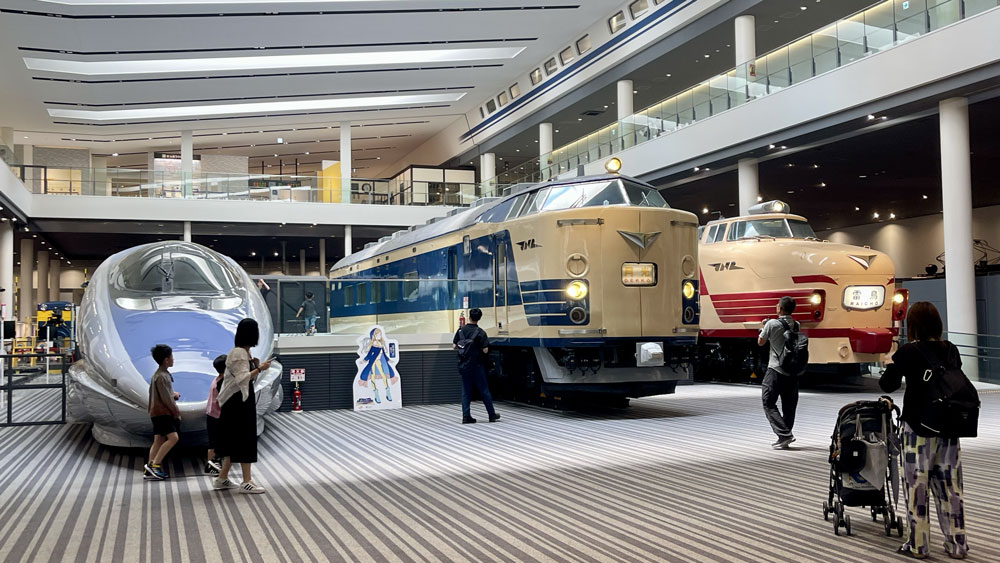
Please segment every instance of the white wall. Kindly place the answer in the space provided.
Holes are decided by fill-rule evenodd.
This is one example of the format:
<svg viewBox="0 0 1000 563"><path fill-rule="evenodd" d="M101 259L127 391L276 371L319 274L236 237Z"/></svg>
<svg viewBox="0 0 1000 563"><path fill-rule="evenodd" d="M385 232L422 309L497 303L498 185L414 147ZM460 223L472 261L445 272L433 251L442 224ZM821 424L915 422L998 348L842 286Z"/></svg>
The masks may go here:
<svg viewBox="0 0 1000 563"><path fill-rule="evenodd" d="M926 273L924 267L930 264L940 265L935 258L944 251L942 214L869 224L837 230L823 231L817 235L835 242L862 246L867 245L888 254L895 264L897 277L910 277ZM988 241L994 248L1000 248L1000 206L973 209L973 238ZM990 259L998 256L991 254Z"/></svg>

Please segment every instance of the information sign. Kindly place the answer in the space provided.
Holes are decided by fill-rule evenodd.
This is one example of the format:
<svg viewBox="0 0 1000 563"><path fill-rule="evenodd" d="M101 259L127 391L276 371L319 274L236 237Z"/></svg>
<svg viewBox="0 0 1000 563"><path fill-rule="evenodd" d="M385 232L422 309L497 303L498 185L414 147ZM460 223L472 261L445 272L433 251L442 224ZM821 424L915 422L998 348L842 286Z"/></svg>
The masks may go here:
<svg viewBox="0 0 1000 563"><path fill-rule="evenodd" d="M290 382L304 382L305 378L305 368L291 368L290 371Z"/></svg>

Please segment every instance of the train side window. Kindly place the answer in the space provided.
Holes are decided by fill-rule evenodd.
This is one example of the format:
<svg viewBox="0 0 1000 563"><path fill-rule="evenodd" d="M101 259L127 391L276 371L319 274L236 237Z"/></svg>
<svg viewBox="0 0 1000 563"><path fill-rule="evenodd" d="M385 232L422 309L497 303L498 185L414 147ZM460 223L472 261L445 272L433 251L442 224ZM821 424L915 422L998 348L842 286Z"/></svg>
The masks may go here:
<svg viewBox="0 0 1000 563"><path fill-rule="evenodd" d="M385 283L384 300L386 302L394 302L398 300L399 296L399 290L400 282L396 281L389 281Z"/></svg>
<svg viewBox="0 0 1000 563"><path fill-rule="evenodd" d="M559 55L561 61L563 65L569 64L576 57L571 47L567 47L561 51Z"/></svg>
<svg viewBox="0 0 1000 563"><path fill-rule="evenodd" d="M551 75L558 70L558 65L554 56L544 63L544 67L547 75Z"/></svg>
<svg viewBox="0 0 1000 563"><path fill-rule="evenodd" d="M550 188L545 188L531 194L519 216L527 216L539 212L543 205L550 190Z"/></svg>
<svg viewBox="0 0 1000 563"><path fill-rule="evenodd" d="M738 240L745 233L746 225L746 221L738 221L740 222L731 223L730 229L729 227L728 232L727 240L732 241Z"/></svg>
<svg viewBox="0 0 1000 563"><path fill-rule="evenodd" d="M492 223L501 222L505 220L513 203L513 200L509 200L500 204L486 212L480 217L480 222Z"/></svg>
<svg viewBox="0 0 1000 563"><path fill-rule="evenodd" d="M344 297L344 307L350 307L354 305L355 295L355 290L354 286L349 284L345 284L343 293Z"/></svg>
<svg viewBox="0 0 1000 563"><path fill-rule="evenodd" d="M592 47L591 40L588 33L576 41L577 52L581 55L589 51Z"/></svg>
<svg viewBox="0 0 1000 563"><path fill-rule="evenodd" d="M509 91L511 100L515 99L520 95L520 91L519 84L515 83L509 87Z"/></svg>
<svg viewBox="0 0 1000 563"><path fill-rule="evenodd" d="M527 197L527 194L521 194L515 198L508 214L505 218L505 220L509 220L517 217L522 206L522 205Z"/></svg>
<svg viewBox="0 0 1000 563"><path fill-rule="evenodd" d="M370 303L376 304L380 303L381 293L381 283L377 281L371 282L370 299Z"/></svg>
<svg viewBox="0 0 1000 563"><path fill-rule="evenodd" d="M699 226L697 229L697 238L700 242L701 241L705 230L705 226Z"/></svg>
<svg viewBox="0 0 1000 563"><path fill-rule="evenodd" d="M404 274L403 289L403 299L406 301L416 301L419 295L419 281L417 280L418 274L415 270L414 272L409 272Z"/></svg>
<svg viewBox="0 0 1000 563"><path fill-rule="evenodd" d="M625 14L621 11L619 11L610 18L609 17L608 23L610 31L612 34L616 33L620 30L625 27L626 23Z"/></svg>
<svg viewBox="0 0 1000 563"><path fill-rule="evenodd" d="M705 241L707 243L714 243L716 234L719 226L715 225L709 229L707 237Z"/></svg>
<svg viewBox="0 0 1000 563"><path fill-rule="evenodd" d="M463 238L462 247L462 251L463 255L467 256L471 255L471 239L469 235L465 235Z"/></svg>
<svg viewBox="0 0 1000 563"><path fill-rule="evenodd" d="M719 225L719 229L715 237L714 242L723 242L726 230L726 225L722 224L724 225Z"/></svg>
<svg viewBox="0 0 1000 563"><path fill-rule="evenodd" d="M649 3L648 0L635 0L629 4L629 10L633 19L635 19L639 17L647 11L649 7Z"/></svg>
<svg viewBox="0 0 1000 563"><path fill-rule="evenodd" d="M536 85L542 81L543 77L540 69L536 67L530 74L530 78L532 85Z"/></svg>
<svg viewBox="0 0 1000 563"><path fill-rule="evenodd" d="M367 282L362 282L357 285L356 297L355 304L360 305L364 305L367 301Z"/></svg>

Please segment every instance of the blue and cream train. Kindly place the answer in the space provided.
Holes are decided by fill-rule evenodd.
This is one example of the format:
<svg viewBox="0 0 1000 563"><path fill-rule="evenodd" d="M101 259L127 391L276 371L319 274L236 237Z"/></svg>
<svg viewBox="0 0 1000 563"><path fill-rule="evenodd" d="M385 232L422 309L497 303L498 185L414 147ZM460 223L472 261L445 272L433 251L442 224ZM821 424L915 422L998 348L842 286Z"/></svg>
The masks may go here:
<svg viewBox="0 0 1000 563"><path fill-rule="evenodd" d="M358 334L377 322L390 332L451 334L458 328L460 316L477 307L485 313L479 325L488 332L499 373L515 397L528 399L588 391L630 398L672 392L678 380L688 378L687 366L698 332L697 218L691 213L670 208L653 187L628 177L605 175L516 187L503 197L486 199L431 223L394 234L335 264L331 270L331 328L334 333Z"/></svg>

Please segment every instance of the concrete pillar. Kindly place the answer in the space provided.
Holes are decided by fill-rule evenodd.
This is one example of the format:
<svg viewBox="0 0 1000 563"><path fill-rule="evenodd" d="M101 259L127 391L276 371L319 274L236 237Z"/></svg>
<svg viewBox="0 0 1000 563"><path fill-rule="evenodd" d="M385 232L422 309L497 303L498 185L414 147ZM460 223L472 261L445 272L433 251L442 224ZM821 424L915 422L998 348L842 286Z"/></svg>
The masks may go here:
<svg viewBox="0 0 1000 563"><path fill-rule="evenodd" d="M192 195L193 163L193 135L192 131L181 131L181 165L183 190L182 191L183 197L189 197Z"/></svg>
<svg viewBox="0 0 1000 563"><path fill-rule="evenodd" d="M305 276L306 274L306 256L305 249L300 249L299 256L299 266L300 274L298 275Z"/></svg>
<svg viewBox="0 0 1000 563"><path fill-rule="evenodd" d="M50 268L49 295L48 301L59 301L61 297L61 260L57 258L50 260L49 270Z"/></svg>
<svg viewBox="0 0 1000 563"><path fill-rule="evenodd" d="M541 179L546 180L550 178L550 174L548 168L552 163L551 154L553 147L553 127L552 123L539 123L539 167L541 174Z"/></svg>
<svg viewBox="0 0 1000 563"><path fill-rule="evenodd" d="M341 122L339 127L340 131L340 157L342 194L341 195L341 202L346 203L351 203L351 182L350 180L353 176L351 134L351 122Z"/></svg>
<svg viewBox="0 0 1000 563"><path fill-rule="evenodd" d="M617 83L617 120L622 120L633 114L633 82L630 80L619 80Z"/></svg>
<svg viewBox="0 0 1000 563"><path fill-rule="evenodd" d="M192 242L192 226L190 221L184 221L183 224L183 229L182 240L185 242Z"/></svg>
<svg viewBox="0 0 1000 563"><path fill-rule="evenodd" d="M482 186L482 191L481 195L485 197L495 196L494 190L496 185L496 162L494 153L484 153L480 155L480 182Z"/></svg>
<svg viewBox="0 0 1000 563"><path fill-rule="evenodd" d="M753 61L756 57L755 32L755 18L751 15L745 15L735 18L735 36L734 40L735 56L735 65L738 66L748 62Z"/></svg>
<svg viewBox="0 0 1000 563"><path fill-rule="evenodd" d="M35 261L33 239L29 236L21 240L19 256L20 260L19 283L19 293L18 320L24 322L30 322L33 317L35 310L35 304L33 300L33 279L32 279Z"/></svg>
<svg viewBox="0 0 1000 563"><path fill-rule="evenodd" d="M757 159L749 158L738 160L739 208L740 215L748 215L750 207L756 204L759 193L758 164Z"/></svg>
<svg viewBox="0 0 1000 563"><path fill-rule="evenodd" d="M39 250L37 257L36 284L37 290L38 302L43 302L48 300L49 296L49 252L46 250Z"/></svg>
<svg viewBox="0 0 1000 563"><path fill-rule="evenodd" d="M10 127L0 127L0 151L1 153L5 147L7 149L11 162L13 159L14 137L14 130Z"/></svg>
<svg viewBox="0 0 1000 563"><path fill-rule="evenodd" d="M36 176L34 168L26 167L24 170L24 176L22 180L23 184L33 193L41 193L44 187L39 184L41 179ZM28 165L33 165L33 145L22 145L22 153L21 164Z"/></svg>
<svg viewBox="0 0 1000 563"><path fill-rule="evenodd" d="M14 235L13 228L9 221L2 221L0 225L0 288L5 289L0 294L0 310L4 319L14 319Z"/></svg>
<svg viewBox="0 0 1000 563"><path fill-rule="evenodd" d="M286 253L287 241L281 241L281 267L280 272L281 270L282 275L287 275L287 262Z"/></svg>
<svg viewBox="0 0 1000 563"><path fill-rule="evenodd" d="M326 238L319 238L319 264L320 274L325 277L328 277L329 273L327 272L326 261Z"/></svg>
<svg viewBox="0 0 1000 563"><path fill-rule="evenodd" d="M85 186L85 190L90 189L84 193L89 193L93 195L104 196L112 195L111 190L111 182L109 181L107 169L108 166L106 157L91 157L91 165L93 169L92 182L92 186Z"/></svg>
<svg viewBox="0 0 1000 563"><path fill-rule="evenodd" d="M352 225L345 225L345 232L344 249L345 257L352 254Z"/></svg>
<svg viewBox="0 0 1000 563"><path fill-rule="evenodd" d="M972 200L968 100L964 98L951 98L939 102L941 149L943 215L947 317L946 324L949 339L958 346L963 355L963 370L973 380L978 379L978 363L971 358L977 353L977 321L972 228Z"/></svg>

